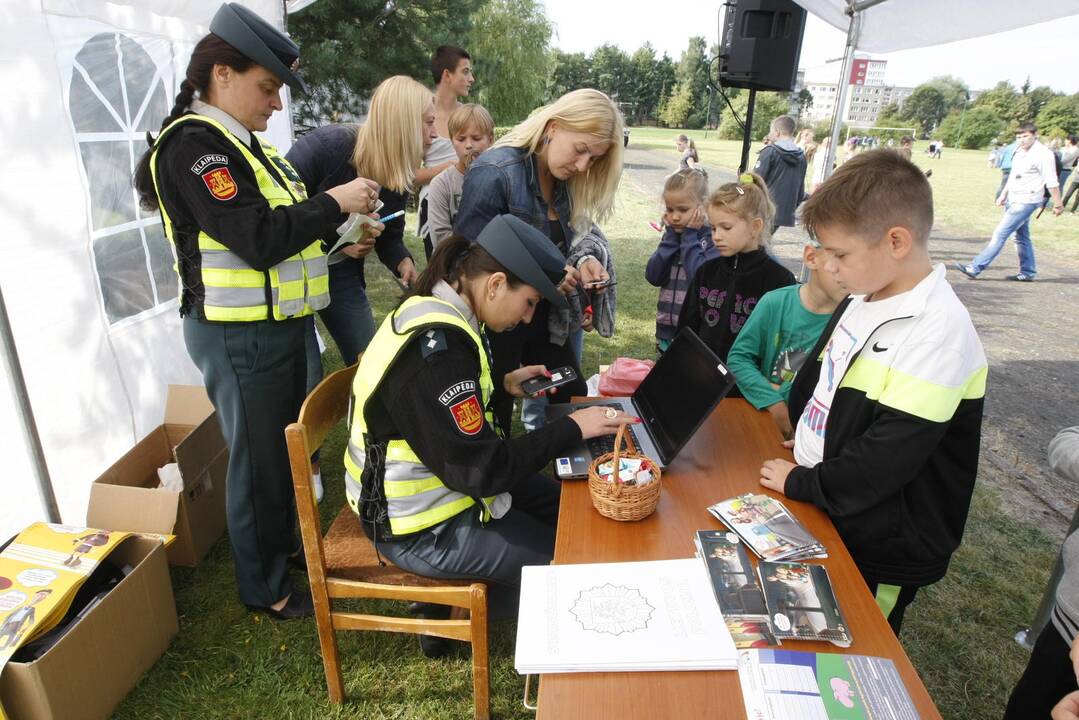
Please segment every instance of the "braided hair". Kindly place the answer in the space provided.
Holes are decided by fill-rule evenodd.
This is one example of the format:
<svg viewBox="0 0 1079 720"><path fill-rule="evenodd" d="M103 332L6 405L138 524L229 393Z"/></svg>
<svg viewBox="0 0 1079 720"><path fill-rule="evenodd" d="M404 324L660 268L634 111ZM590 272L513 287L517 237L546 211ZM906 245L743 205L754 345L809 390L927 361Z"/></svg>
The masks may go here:
<svg viewBox="0 0 1079 720"><path fill-rule="evenodd" d="M185 78L181 83L171 111L161 124L162 130L184 114L188 109L196 96L204 100L209 96L211 76L215 65L225 65L241 73L246 71L256 63L219 37L211 33L205 36L196 44L188 64ZM146 138L149 147L140 159L134 174L133 183L139 195L142 208L151 212L159 209L159 201L153 182L150 163L155 142L149 131Z"/></svg>

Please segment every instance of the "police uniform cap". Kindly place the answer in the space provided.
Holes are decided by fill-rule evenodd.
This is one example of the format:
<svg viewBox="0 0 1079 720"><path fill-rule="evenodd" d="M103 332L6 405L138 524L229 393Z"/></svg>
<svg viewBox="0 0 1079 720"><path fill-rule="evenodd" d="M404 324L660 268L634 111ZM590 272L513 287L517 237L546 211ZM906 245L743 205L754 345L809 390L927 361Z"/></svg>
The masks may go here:
<svg viewBox="0 0 1079 720"><path fill-rule="evenodd" d="M293 70L299 55L299 47L281 31L274 27L250 9L236 2L230 2L222 5L211 20L209 31L224 40L250 59L268 70L284 83L297 91L307 92L306 85Z"/></svg>
<svg viewBox="0 0 1079 720"><path fill-rule="evenodd" d="M567 309L568 303L565 297L556 287L565 274L566 260L546 235L513 215L503 214L491 219L476 239L476 243L482 247L504 267L523 282L539 291L541 295L558 307Z"/></svg>

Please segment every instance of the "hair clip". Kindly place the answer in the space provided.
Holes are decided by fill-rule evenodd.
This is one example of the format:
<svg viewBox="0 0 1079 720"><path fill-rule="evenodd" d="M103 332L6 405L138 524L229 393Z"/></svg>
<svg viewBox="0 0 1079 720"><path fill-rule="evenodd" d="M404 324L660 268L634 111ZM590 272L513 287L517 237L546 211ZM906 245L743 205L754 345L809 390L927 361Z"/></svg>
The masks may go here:
<svg viewBox="0 0 1079 720"><path fill-rule="evenodd" d="M738 194L744 196L745 194L745 190L740 186L742 185L735 185L734 188Z"/></svg>
<svg viewBox="0 0 1079 720"><path fill-rule="evenodd" d="M754 180L753 176L749 173L742 173L739 177L739 184L750 185L754 184Z"/></svg>

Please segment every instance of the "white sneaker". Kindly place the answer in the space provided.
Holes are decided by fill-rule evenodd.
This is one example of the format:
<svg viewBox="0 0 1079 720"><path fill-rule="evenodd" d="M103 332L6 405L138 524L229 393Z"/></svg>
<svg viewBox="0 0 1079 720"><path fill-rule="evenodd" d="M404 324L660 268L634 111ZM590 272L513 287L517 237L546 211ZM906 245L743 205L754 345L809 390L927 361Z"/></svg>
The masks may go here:
<svg viewBox="0 0 1079 720"><path fill-rule="evenodd" d="M321 472L316 472L312 474L312 486L315 497L317 503L320 503L323 497L324 491L321 478Z"/></svg>

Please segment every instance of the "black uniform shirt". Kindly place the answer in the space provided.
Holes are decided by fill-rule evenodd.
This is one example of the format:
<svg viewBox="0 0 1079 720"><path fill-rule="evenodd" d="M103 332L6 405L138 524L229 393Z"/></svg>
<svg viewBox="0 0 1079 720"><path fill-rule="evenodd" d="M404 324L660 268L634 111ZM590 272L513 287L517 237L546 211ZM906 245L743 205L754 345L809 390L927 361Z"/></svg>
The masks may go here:
<svg viewBox="0 0 1079 720"><path fill-rule="evenodd" d="M404 438L421 460L447 487L473 497L485 497L512 490L517 483L528 479L560 454L572 449L582 438L579 427L568 415L518 438L502 439L483 418L479 380L480 366L475 343L459 329L435 329L435 337L421 331L402 352L368 405L368 426L378 440Z"/></svg>
<svg viewBox="0 0 1079 720"><path fill-rule="evenodd" d="M187 315L194 308L201 314L204 290L201 278L201 258L197 239L200 229L228 248L254 269L265 271L301 251L320 237L325 224L338 216L341 206L324 192L297 204L272 208L258 187L254 171L232 142L205 124L187 123L167 136L157 155L157 174L160 199L173 224L182 287L181 314ZM257 142L249 149L282 185L287 182L280 170L268 160Z"/></svg>

